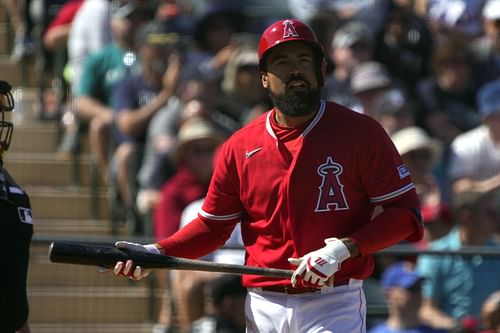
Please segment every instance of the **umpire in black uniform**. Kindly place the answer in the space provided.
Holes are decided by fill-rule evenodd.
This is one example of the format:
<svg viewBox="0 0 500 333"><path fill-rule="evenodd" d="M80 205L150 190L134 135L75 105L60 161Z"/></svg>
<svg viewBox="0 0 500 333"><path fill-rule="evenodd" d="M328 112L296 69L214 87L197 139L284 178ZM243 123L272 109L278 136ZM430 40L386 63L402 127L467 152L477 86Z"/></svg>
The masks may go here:
<svg viewBox="0 0 500 333"><path fill-rule="evenodd" d="M30 245L33 232L33 224L32 213L28 195L16 183L4 168L2 154L9 149L13 131L13 123L6 121L5 113L14 110L14 101L9 83L0 80L0 192L0 248L2 271L0 275L0 303L0 332L10 333L15 332L30 332L28 321L27 277Z"/></svg>

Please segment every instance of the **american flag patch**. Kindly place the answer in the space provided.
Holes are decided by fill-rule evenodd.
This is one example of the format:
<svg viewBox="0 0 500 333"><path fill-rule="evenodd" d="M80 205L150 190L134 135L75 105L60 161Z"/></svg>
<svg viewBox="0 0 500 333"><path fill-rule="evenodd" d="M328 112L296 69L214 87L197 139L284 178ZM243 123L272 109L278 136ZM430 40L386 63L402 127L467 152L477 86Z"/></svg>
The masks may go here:
<svg viewBox="0 0 500 333"><path fill-rule="evenodd" d="M406 165L403 164L397 168L400 179L402 179L406 177L410 174L408 169Z"/></svg>

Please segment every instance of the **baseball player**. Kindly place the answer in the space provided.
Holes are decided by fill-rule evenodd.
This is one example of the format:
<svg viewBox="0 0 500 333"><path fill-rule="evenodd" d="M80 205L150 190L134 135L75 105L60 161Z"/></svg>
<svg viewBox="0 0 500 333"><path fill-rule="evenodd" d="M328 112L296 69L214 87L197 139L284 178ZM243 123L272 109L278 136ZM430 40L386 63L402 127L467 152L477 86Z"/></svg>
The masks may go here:
<svg viewBox="0 0 500 333"><path fill-rule="evenodd" d="M29 308L27 294L27 279L30 245L33 232L33 218L29 198L26 192L19 187L4 167L2 155L10 146L13 130L13 124L6 120L5 113L14 110L14 101L11 91L11 87L6 81L0 81L0 223L0 253L2 253L2 264L9 268L8 273L0 274L0 293L1 297L0 326L0 332L11 333L15 332L24 333L30 333L28 318Z"/></svg>
<svg viewBox="0 0 500 333"><path fill-rule="evenodd" d="M313 31L300 20L286 19L274 23L266 29L260 39L258 51L262 84L268 91L275 107L237 132L224 143L218 156L209 190L197 218L172 236L157 243L143 245L120 241L115 246L190 258L198 258L222 246L237 223L241 224L242 236L246 252L246 265L296 270L290 280L253 275L243 275L243 283L248 289L246 309L247 332L366 332L366 307L361 281L371 274L374 267L372 253L404 240L415 241L422 237L422 226L418 200L409 172L383 128L372 118L352 111L338 104L321 100L320 92L324 82L325 55ZM113 273L140 280L150 272L128 261L115 263ZM382 207L380 214L373 216L376 205Z"/></svg>

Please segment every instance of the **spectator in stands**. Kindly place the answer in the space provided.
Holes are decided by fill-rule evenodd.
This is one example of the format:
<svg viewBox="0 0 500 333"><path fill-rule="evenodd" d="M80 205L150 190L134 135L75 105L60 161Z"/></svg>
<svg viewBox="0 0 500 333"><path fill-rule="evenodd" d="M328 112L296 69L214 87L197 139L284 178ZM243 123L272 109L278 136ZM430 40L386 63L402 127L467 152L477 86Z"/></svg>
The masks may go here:
<svg viewBox="0 0 500 333"><path fill-rule="evenodd" d="M229 2L219 2L207 6L199 15L194 18L192 33L194 44L186 51L186 71L192 72L198 75L202 75L206 78L222 80L224 69L228 61L235 52L238 46L234 39L237 33L245 31L246 17L240 7L234 4L229 4Z"/></svg>
<svg viewBox="0 0 500 333"><path fill-rule="evenodd" d="M431 30L435 36L446 35L452 34L460 38L469 40L477 36L481 33L481 10L486 0L416 0L414 5L417 13L428 23Z"/></svg>
<svg viewBox="0 0 500 333"><path fill-rule="evenodd" d="M350 86L351 91L358 100L360 104L353 109L368 115L374 117L375 102L376 102L378 98L395 86L393 79L385 66L379 62L373 61L366 61L355 66L351 77Z"/></svg>
<svg viewBox="0 0 500 333"><path fill-rule="evenodd" d="M422 255L418 257L417 266L417 271L424 279L422 293L423 298L420 312L423 320L431 326L448 329L464 325L463 320L470 316L478 318L480 314L482 304L493 291L500 289L500 258L482 256L478 254L472 257L460 255ZM486 192L468 191L455 194L452 201L452 212L455 225L449 233L440 239L431 242L430 249L443 251L458 250L471 246L480 246L486 249L500 249L500 243L492 236L498 222L499 214L497 193L493 191Z"/></svg>
<svg viewBox="0 0 500 333"><path fill-rule="evenodd" d="M368 333L444 333L449 331L443 329L435 329L421 322L418 316L418 312L421 302L421 284L422 280L418 274L414 271L413 263L409 262L401 261L392 264L384 270L380 283L384 293L388 308L388 316L386 320L372 328L368 330Z"/></svg>
<svg viewBox="0 0 500 333"><path fill-rule="evenodd" d="M224 137L210 121L205 118L197 116L190 116L182 125L179 131L178 140L174 157L176 168L175 174L169 178L162 188L159 203L155 208L154 219L154 235L156 239L162 239L169 236L179 229L182 210L190 203L195 200L202 198L206 193L212 173L212 161L215 150L219 144L223 142Z"/></svg>
<svg viewBox="0 0 500 333"><path fill-rule="evenodd" d="M310 19L306 21L311 28L315 33L317 37L319 42L323 48L326 55L332 54L333 48L332 42L334 38L336 32L342 24L342 22L338 15L336 11L331 8L326 8L319 11L313 15ZM329 55L325 59L327 63L326 68L326 74L329 75L331 74L334 68L333 60Z"/></svg>
<svg viewBox="0 0 500 333"><path fill-rule="evenodd" d="M389 1L388 9L385 14L382 28L377 31L375 35L375 52L374 59L386 65L392 76L400 81L403 85L405 90L411 94L414 90L417 82L424 77L428 75L429 67L433 46L433 38L424 20L415 14L409 6L399 4L395 1Z"/></svg>
<svg viewBox="0 0 500 333"><path fill-rule="evenodd" d="M448 145L454 137L462 132L475 127L481 122L476 109L476 90L481 85L476 76L477 72L474 60L467 44L463 40L448 38L437 45L432 60L432 74L420 81L417 85L417 97L421 104L421 112L417 116L418 124L428 130L430 135L441 140L444 144Z"/></svg>
<svg viewBox="0 0 500 333"><path fill-rule="evenodd" d="M483 329L478 333L500 333L500 290L497 290L488 297L483 304L481 311L481 325Z"/></svg>
<svg viewBox="0 0 500 333"><path fill-rule="evenodd" d="M374 41L369 27L362 22L354 21L350 21L341 26L335 33L331 45L330 52L328 56L334 66L332 73L327 76L325 85L322 95L325 100L333 101L348 107L354 107L358 102L351 90L350 83L354 68L361 63L371 60L373 56Z"/></svg>
<svg viewBox="0 0 500 333"><path fill-rule="evenodd" d="M190 333L244 333L246 323L244 311L246 294L246 289L242 285L240 276L228 275L222 275L210 281L205 285L204 292L207 308L207 314L201 318L193 322L191 326Z"/></svg>
<svg viewBox="0 0 500 333"><path fill-rule="evenodd" d="M111 125L113 117L113 110L111 106L112 92L117 83L123 79L134 64L136 58L133 52L133 36L138 26L150 19L153 15L146 8L129 6L127 7L120 7L113 11L111 25L113 37L113 42L86 58L81 78L76 88L74 100L74 110L80 126L88 126L89 138L91 151L98 167L99 172L104 181L108 183L108 168L111 140ZM77 127L68 128L67 134L69 142L78 140ZM68 144L69 147L74 148L76 144ZM80 12L86 7L82 7L79 12ZM77 15L74 24L76 25Z"/></svg>
<svg viewBox="0 0 500 333"><path fill-rule="evenodd" d="M154 210L154 237L159 239L174 233L184 224L188 223L197 212L192 209L186 212L186 207L205 196L211 176L213 155L217 147L223 141L224 137L210 121L205 118L195 115L185 120L180 129L174 155L175 165L177 169L174 175L168 179L161 189L159 201ZM174 308L181 326L186 327L195 319L202 315L202 299L201 295L202 285L207 279L211 279L215 275L199 272L176 272L170 274L172 283L176 287L171 289L171 293L164 298L162 305L162 311L170 312L165 309L169 304L168 299L172 296L174 303ZM166 279L165 274L160 274L159 278ZM159 321L165 323L165 316ZM240 254L240 264L242 258Z"/></svg>
<svg viewBox="0 0 500 333"><path fill-rule="evenodd" d="M433 173L433 170L440 161L442 157L442 144L438 140L431 138L422 128L415 126L411 126L393 133L391 137L395 145L410 173L418 194L420 202L422 208L429 207L436 207L443 202L443 197L442 190L439 183Z"/></svg>
<svg viewBox="0 0 500 333"><path fill-rule="evenodd" d="M473 40L471 47L480 66L480 73L483 82L497 79L500 75L500 0L487 0L482 12L482 24L483 30L482 34Z"/></svg>
<svg viewBox="0 0 500 333"><path fill-rule="evenodd" d="M477 97L479 108L479 114L482 120L482 125L468 131L456 137L451 145L451 149L449 165L449 174L452 185L453 191L456 192L467 190L477 190L484 191L500 187L500 80L496 80L483 86L478 92Z"/></svg>
<svg viewBox="0 0 500 333"><path fill-rule="evenodd" d="M11 53L11 60L16 62L21 60L27 56L34 53L35 49L35 41L32 35L32 32L35 24L34 21L29 13L31 0L2 0L3 4L7 10L10 23L14 33L14 46Z"/></svg>
<svg viewBox="0 0 500 333"><path fill-rule="evenodd" d="M402 89L396 88L392 88L381 95L375 100L373 110L373 117L382 125L389 135L390 135L402 129L415 125L416 123L413 107Z"/></svg>
<svg viewBox="0 0 500 333"><path fill-rule="evenodd" d="M221 86L223 93L216 102L216 107L229 116L239 124L243 124L268 110L270 106L270 102L266 90L262 87L259 74L257 50L256 49L244 46L239 48L233 57L229 60L225 70Z"/></svg>
<svg viewBox="0 0 500 333"><path fill-rule="evenodd" d="M222 94L218 81L198 75L191 77L189 75L181 80L178 91L169 100L165 107L154 115L148 128L144 156L138 175L139 189L137 197L137 205L143 219L147 223L151 218L151 212L157 203L161 186L173 174L172 155L175 146L180 125L187 116L196 114L209 119L223 132L228 136L240 127L240 120L233 119L239 116L235 112L245 110L243 105L240 110L228 111L227 103L231 100ZM251 76L253 72L251 68L242 71L245 83L248 79L246 89L251 90ZM252 92L245 91L246 96L253 96ZM239 102L243 103L247 99L241 96ZM259 112L257 104L252 111ZM245 117L252 117L251 113ZM224 113L217 108L225 111Z"/></svg>
<svg viewBox="0 0 500 333"><path fill-rule="evenodd" d="M127 221L132 233L142 233L142 222L136 212L135 207L135 201L137 190L137 175L144 151L147 129L153 116L165 106L170 98L174 95L181 71L182 66L177 47L180 38L174 28L156 21L151 21L141 27L138 32L136 38L137 55L140 63L140 70L131 74L116 85L113 94L113 101L116 149L114 153L111 174L118 188L121 200L127 211Z"/></svg>
<svg viewBox="0 0 500 333"><path fill-rule="evenodd" d="M67 47L67 45L73 20L81 6L82 6L85 0L69 0L62 6L54 18L49 24L43 35L43 40L44 46L47 50L52 51Z"/></svg>
<svg viewBox="0 0 500 333"><path fill-rule="evenodd" d="M30 245L33 233L33 218L29 196L16 182L3 166L3 155L8 149L12 140L13 126L4 113L14 111L14 99L11 93L11 86L5 81L0 81L0 213L2 224L2 229L0 233L0 250L2 254L2 262L9 267L0 277L0 289L2 310L0 312L0 331L7 333L30 333L29 316L29 303L27 293L27 279L30 251Z"/></svg>
<svg viewBox="0 0 500 333"><path fill-rule="evenodd" d="M450 232L453 225L453 221L448 203L441 203L437 205L429 205L421 209L424 226L424 235L421 241L416 245L420 248L426 248L431 242L440 238L444 236Z"/></svg>

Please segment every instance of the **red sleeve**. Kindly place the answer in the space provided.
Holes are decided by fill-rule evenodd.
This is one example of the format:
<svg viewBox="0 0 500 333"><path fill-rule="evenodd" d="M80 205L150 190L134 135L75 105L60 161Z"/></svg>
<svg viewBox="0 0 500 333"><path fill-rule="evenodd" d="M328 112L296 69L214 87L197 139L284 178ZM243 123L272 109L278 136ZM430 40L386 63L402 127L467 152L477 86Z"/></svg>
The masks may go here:
<svg viewBox="0 0 500 333"><path fill-rule="evenodd" d="M203 221L198 217L170 237L157 242L164 254L186 258L193 259L199 258L212 252L225 244L236 224L226 222L208 223Z"/></svg>
<svg viewBox="0 0 500 333"><path fill-rule="evenodd" d="M421 239L423 235L423 225L419 213L418 197L414 191L413 191L398 200L385 205L383 211L361 229L350 236L357 245L362 256L367 255L394 245L404 240L413 241L417 241Z"/></svg>
<svg viewBox="0 0 500 333"><path fill-rule="evenodd" d="M70 1L63 5L52 21L50 23L46 30L46 32L52 28L58 26L67 24L72 22L79 8L83 4L84 0L74 0Z"/></svg>

